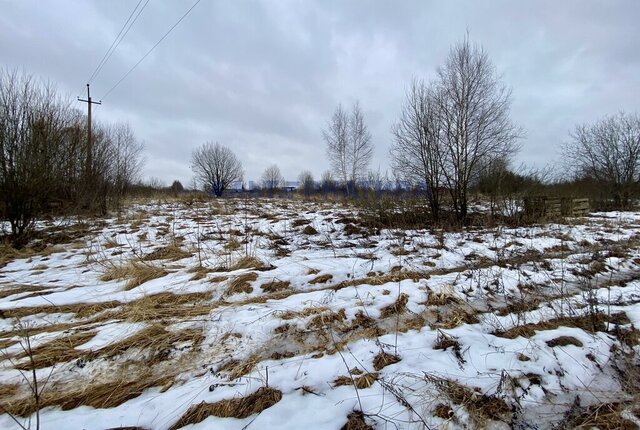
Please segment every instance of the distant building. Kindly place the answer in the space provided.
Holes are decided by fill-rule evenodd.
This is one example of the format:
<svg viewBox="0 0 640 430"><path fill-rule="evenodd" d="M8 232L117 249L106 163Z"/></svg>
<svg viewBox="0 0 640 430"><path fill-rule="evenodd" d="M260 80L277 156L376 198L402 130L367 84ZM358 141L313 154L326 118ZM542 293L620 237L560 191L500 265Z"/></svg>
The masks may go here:
<svg viewBox="0 0 640 430"><path fill-rule="evenodd" d="M282 189L288 192L292 192L299 188L300 184L300 181L285 181L284 186L283 185Z"/></svg>

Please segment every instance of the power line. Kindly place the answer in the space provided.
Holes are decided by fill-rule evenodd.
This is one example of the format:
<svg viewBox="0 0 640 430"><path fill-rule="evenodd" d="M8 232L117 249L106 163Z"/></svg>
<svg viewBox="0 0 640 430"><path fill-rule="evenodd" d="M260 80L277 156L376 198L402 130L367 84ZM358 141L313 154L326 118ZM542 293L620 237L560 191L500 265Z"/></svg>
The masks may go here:
<svg viewBox="0 0 640 430"><path fill-rule="evenodd" d="M106 59L118 41L118 40L133 16L136 11L143 0L139 0L135 7L131 12L129 16L110 46L96 67L88 80L89 84L99 71L106 61Z"/></svg>
<svg viewBox="0 0 640 430"><path fill-rule="evenodd" d="M201 0L197 0L182 16L156 43L148 52L144 54L140 60L123 75L121 79L117 81L115 85L114 85L103 95L102 99L104 99L125 79L145 58L166 38L195 7L199 4Z"/></svg>
<svg viewBox="0 0 640 430"><path fill-rule="evenodd" d="M90 77L87 83L91 83L93 80L99 73L125 37L149 2L149 0L147 0L139 10L138 9L143 0L139 0L135 7L132 11L116 37L107 51ZM137 10L138 10L137 14L133 17Z"/></svg>

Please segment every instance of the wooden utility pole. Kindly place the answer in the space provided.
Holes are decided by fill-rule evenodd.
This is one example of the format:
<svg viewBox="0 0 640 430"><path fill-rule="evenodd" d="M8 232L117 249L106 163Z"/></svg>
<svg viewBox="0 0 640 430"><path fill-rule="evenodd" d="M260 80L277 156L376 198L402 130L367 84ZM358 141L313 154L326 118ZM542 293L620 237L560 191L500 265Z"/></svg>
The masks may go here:
<svg viewBox="0 0 640 430"><path fill-rule="evenodd" d="M92 178L92 113L92 104L101 105L101 101L99 102L92 101L90 94L90 86L91 85L87 84L87 100L78 98L78 102L79 101L87 103L88 107L87 130L87 145L86 166L85 166L87 178L89 182Z"/></svg>

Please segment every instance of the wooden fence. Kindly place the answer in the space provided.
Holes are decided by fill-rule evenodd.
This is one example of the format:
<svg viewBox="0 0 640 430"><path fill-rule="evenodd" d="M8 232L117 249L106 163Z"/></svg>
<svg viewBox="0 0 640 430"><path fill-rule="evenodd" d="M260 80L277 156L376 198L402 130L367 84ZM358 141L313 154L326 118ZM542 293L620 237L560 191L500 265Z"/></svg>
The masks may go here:
<svg viewBox="0 0 640 430"><path fill-rule="evenodd" d="M538 196L536 197L529 197L524 199L525 215L537 218L544 217L550 218L559 217L586 216L590 211L589 199L583 198L575 198Z"/></svg>

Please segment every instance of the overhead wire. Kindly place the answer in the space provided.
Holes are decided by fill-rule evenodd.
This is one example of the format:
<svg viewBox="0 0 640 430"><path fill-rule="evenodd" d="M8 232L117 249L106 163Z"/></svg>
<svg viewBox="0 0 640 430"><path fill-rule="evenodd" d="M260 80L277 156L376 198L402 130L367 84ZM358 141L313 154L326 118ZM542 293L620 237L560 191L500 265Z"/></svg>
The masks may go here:
<svg viewBox="0 0 640 430"><path fill-rule="evenodd" d="M132 11L116 37L107 51L90 77L87 83L91 83L97 76L125 37L131 29L149 2L151 0L146 0L144 4L138 11L138 9L143 0L139 0L135 7Z"/></svg>
<svg viewBox="0 0 640 430"><path fill-rule="evenodd" d="M143 55L138 62L125 73L102 97L101 100L106 98L113 90L118 87L120 83L126 79L129 74L136 68L173 30L179 25L194 8L199 4L201 0L197 0L178 20L152 47L152 48Z"/></svg>

